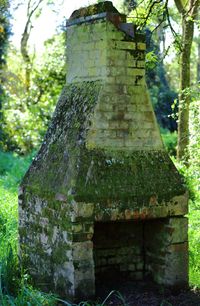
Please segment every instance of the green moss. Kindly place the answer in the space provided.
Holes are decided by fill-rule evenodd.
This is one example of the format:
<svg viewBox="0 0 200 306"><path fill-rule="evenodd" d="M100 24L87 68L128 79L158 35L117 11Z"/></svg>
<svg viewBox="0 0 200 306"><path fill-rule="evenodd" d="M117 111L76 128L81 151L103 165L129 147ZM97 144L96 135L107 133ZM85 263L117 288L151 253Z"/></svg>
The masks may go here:
<svg viewBox="0 0 200 306"><path fill-rule="evenodd" d="M75 200L80 201L97 203L102 202L105 206L109 206L109 201L116 201L121 202L120 208L123 210L127 207L127 203L130 203L136 207L148 206L150 197L155 195L160 203L164 200L166 201L170 200L173 196L182 194L186 191L181 177L175 167L166 153L162 151L154 151L150 152L140 151L131 153L119 152L107 152L99 150L83 150L81 153L81 166L77 175L76 192ZM92 161L92 169L90 172L91 165Z"/></svg>
<svg viewBox="0 0 200 306"><path fill-rule="evenodd" d="M60 242L54 247L54 248L53 252L51 256L51 261L54 263L59 264L57 265L62 264L68 260L68 259L66 255L66 251L70 249L71 247L72 246L68 246L66 243Z"/></svg>
<svg viewBox="0 0 200 306"><path fill-rule="evenodd" d="M65 225L65 215L67 215L74 200L84 202L102 203L105 207L110 205L111 202L117 202L119 210L122 211L129 207L139 208L149 206L150 197L155 196L159 203L168 202L172 197L185 193L185 188L182 179L165 151L136 151L131 153L122 151L114 152L94 149L90 150L86 149L85 144L86 135L90 125L90 117L94 110L102 86L100 82L82 82L84 83L67 85L63 92L59 101L52 121L41 149L26 175L22 183L23 188L31 193L49 201L48 208L43 209L43 216L48 217L50 221L54 224L54 220L58 219L62 224L63 228L68 228L67 222ZM53 215L51 211L59 212L58 216ZM61 201L56 201L57 196L61 197Z"/></svg>
<svg viewBox="0 0 200 306"><path fill-rule="evenodd" d="M70 15L70 20L88 16L98 14L105 12L115 13L119 13L118 11L113 5L111 1L104 1L106 2L101 2L96 4L90 5L91 6L81 8L73 12L71 16Z"/></svg>
<svg viewBox="0 0 200 306"><path fill-rule="evenodd" d="M77 164L80 151L86 135L86 129L89 125L89 118L98 100L98 95L101 87L101 83L97 81L95 82L85 82L78 84L67 85L64 89L58 103L51 123L42 146L31 166L23 179L22 186L31 193L38 194L41 198L50 199L55 198L55 194L59 193L66 195L69 202L73 199L73 186L77 172ZM55 205L59 205L57 202Z"/></svg>

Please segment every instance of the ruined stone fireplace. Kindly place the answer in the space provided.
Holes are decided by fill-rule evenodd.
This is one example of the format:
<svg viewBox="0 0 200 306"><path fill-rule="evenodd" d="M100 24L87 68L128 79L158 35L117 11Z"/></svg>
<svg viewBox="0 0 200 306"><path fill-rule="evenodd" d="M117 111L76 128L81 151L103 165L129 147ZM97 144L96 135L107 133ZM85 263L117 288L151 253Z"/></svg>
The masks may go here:
<svg viewBox="0 0 200 306"><path fill-rule="evenodd" d="M187 259L187 244L185 243L179 245L180 241L187 242L187 219L181 219L177 217L172 219L168 218L154 219L139 221L140 220L109 222L96 222L94 226L93 245L93 253L95 272L95 278L97 286L106 280L115 282L131 280L152 280L160 284L172 285L174 281L174 272L174 267L178 268L181 275L176 275L176 279L180 281L187 279L186 270L183 268ZM166 271L166 266L173 260L173 264L170 269ZM171 250L177 247L178 253L176 254ZM176 231L176 235L171 234ZM182 256L182 258L177 257ZM168 256L166 257L167 252Z"/></svg>
<svg viewBox="0 0 200 306"><path fill-rule="evenodd" d="M143 280L149 277L157 283L168 286L182 286L188 283L187 217L187 192L181 177L164 148L149 97L145 81L145 36L137 32L132 24L126 23L126 16L121 14L113 7L111 2L107 1L74 12L67 22L67 70L66 85L62 92L44 141L37 155L22 181L19 193L19 220L20 252L22 263L31 275L36 284L46 290L51 290L66 297L84 298L95 295L95 287L102 278Z"/></svg>

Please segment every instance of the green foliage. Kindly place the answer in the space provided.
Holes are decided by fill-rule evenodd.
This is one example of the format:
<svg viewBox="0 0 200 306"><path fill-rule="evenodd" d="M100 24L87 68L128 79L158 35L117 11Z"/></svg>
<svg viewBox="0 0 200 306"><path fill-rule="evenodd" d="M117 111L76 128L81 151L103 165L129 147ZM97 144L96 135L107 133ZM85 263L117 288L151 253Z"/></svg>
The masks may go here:
<svg viewBox="0 0 200 306"><path fill-rule="evenodd" d="M197 87L193 89L191 94L192 100L190 103L190 131L189 154L189 167L187 170L187 175L188 185L190 189L191 198L189 218L190 220L189 232L190 250L190 281L193 286L200 287L200 250L199 246L200 236L200 169L199 165L200 157L200 135L199 131L200 123L200 102L198 98L199 85Z"/></svg>
<svg viewBox="0 0 200 306"><path fill-rule="evenodd" d="M0 47L1 45L0 52L0 69L2 69L2 67L5 63L5 58L9 35L11 34L10 30L10 26L9 19L10 18L9 11L9 0L1 0L0 3Z"/></svg>
<svg viewBox="0 0 200 306"><path fill-rule="evenodd" d="M17 297L7 294L2 294L0 297L1 305L4 306L52 306L57 305L55 296L50 294L46 294L29 286L22 286L19 291Z"/></svg>
<svg viewBox="0 0 200 306"><path fill-rule="evenodd" d="M158 61L158 57L153 50L151 51L150 51L146 54L146 58L145 61L146 67L147 69L151 69L155 68Z"/></svg>
<svg viewBox="0 0 200 306"><path fill-rule="evenodd" d="M10 28L10 24L9 19L10 21L9 8L9 0L0 0L0 121L3 121L3 116L1 108L5 98L5 93L2 85L5 81L4 77L4 73L6 61L6 57L8 44L8 40L11 33ZM2 125L0 125L0 148L1 146L1 142L5 140L6 136L6 135L2 128Z"/></svg>
<svg viewBox="0 0 200 306"><path fill-rule="evenodd" d="M30 156L23 159L15 155L8 153L0 152L0 209L1 213L0 218L0 278L1 282L0 291L7 291L12 292L16 289L17 283L17 278L19 274L18 262L17 247L17 241L18 237L17 230L18 221L17 200L17 186L22 176L25 172L27 168L30 163L31 158Z"/></svg>
<svg viewBox="0 0 200 306"><path fill-rule="evenodd" d="M32 71L31 87L28 94L25 90L25 82L21 67L23 67L23 62L19 53L14 48L10 49L8 60L9 67L12 67L12 72L7 70L6 74L7 82L4 88L8 98L4 101L3 112L5 120L3 127L8 136L6 140L2 144L5 150L14 150L23 153L31 152L34 148L38 147L42 140L47 128L49 120L51 117L58 97L65 83L65 72L64 49L65 39L63 33L47 41L45 45L45 51L42 57L38 58L35 62Z"/></svg>
<svg viewBox="0 0 200 306"><path fill-rule="evenodd" d="M189 273L190 283L193 286L200 288L200 250L199 246L200 236L200 201L199 203L200 198L199 198L198 202L198 206L197 208L197 202L196 205L192 202L191 201L190 206L189 221L190 219L189 226L189 239L190 247L189 251L190 265L190 269Z"/></svg>
<svg viewBox="0 0 200 306"><path fill-rule="evenodd" d="M200 107L199 92L200 86L198 86L195 91L195 93L194 97L190 103L190 109L189 128L190 132L189 153L189 163L192 170L192 174L198 181L200 187L200 169L199 165L200 157L200 135L199 131L200 123Z"/></svg>
<svg viewBox="0 0 200 306"><path fill-rule="evenodd" d="M169 130L161 128L160 130L161 132L162 139L167 150L170 155L175 156L176 154L177 138L177 132L175 131L171 133L170 131L169 133Z"/></svg>
<svg viewBox="0 0 200 306"><path fill-rule="evenodd" d="M148 49L147 50L147 62L146 79L155 113L159 124L161 128L167 129L173 133L177 128L177 124L172 115L174 111L176 111L177 107L172 111L172 106L174 101L177 97L177 93L169 87L170 85L166 77L166 72L164 64L161 60L160 55L159 44L151 39L149 31L147 31L147 37L149 37L147 45Z"/></svg>
<svg viewBox="0 0 200 306"><path fill-rule="evenodd" d="M17 261L17 213L16 206L17 194L12 192L5 189L1 186L0 191L0 209L1 213L0 222L0 272L1 286L1 290L10 290L14 288L13 284L18 274Z"/></svg>
<svg viewBox="0 0 200 306"><path fill-rule="evenodd" d="M5 189L10 190L14 190L16 191L18 185L22 177L30 164L31 161L34 154L34 152L25 157L21 157L19 156L15 153L9 153L1 152L0 150L0 183Z"/></svg>
<svg viewBox="0 0 200 306"><path fill-rule="evenodd" d="M26 280L23 276L20 278L21 273L18 260L18 218L17 195L17 187L21 179L29 165L33 154L24 158L20 157L15 154L0 152L0 212L1 210L0 219L0 305L4 306L11 305L21 306L25 305L36 306L55 305L55 299L52 295L43 293L34 289L28 285Z"/></svg>

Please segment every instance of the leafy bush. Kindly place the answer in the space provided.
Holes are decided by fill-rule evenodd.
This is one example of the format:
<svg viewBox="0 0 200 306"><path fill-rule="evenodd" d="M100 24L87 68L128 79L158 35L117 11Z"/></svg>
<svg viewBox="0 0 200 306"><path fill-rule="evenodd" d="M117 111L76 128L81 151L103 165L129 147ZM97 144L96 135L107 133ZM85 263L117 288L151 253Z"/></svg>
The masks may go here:
<svg viewBox="0 0 200 306"><path fill-rule="evenodd" d="M8 189L17 190L17 187L22 177L25 173L28 168L35 153L35 151L25 157L20 156L15 153L1 152L0 150L0 182L1 186L3 186Z"/></svg>

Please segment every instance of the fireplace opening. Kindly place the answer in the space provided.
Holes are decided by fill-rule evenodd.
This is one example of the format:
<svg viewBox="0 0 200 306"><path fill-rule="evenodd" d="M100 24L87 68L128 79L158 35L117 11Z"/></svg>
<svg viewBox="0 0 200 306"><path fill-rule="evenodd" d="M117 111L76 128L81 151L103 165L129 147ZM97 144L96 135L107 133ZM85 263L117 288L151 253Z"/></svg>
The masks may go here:
<svg viewBox="0 0 200 306"><path fill-rule="evenodd" d="M163 275L165 261L165 257L167 242L167 230L168 218L164 219L160 219L144 221L106 222L96 222L94 226L93 247L93 251L95 270L95 282L96 288L106 281L115 286L120 281L153 281L158 284Z"/></svg>

